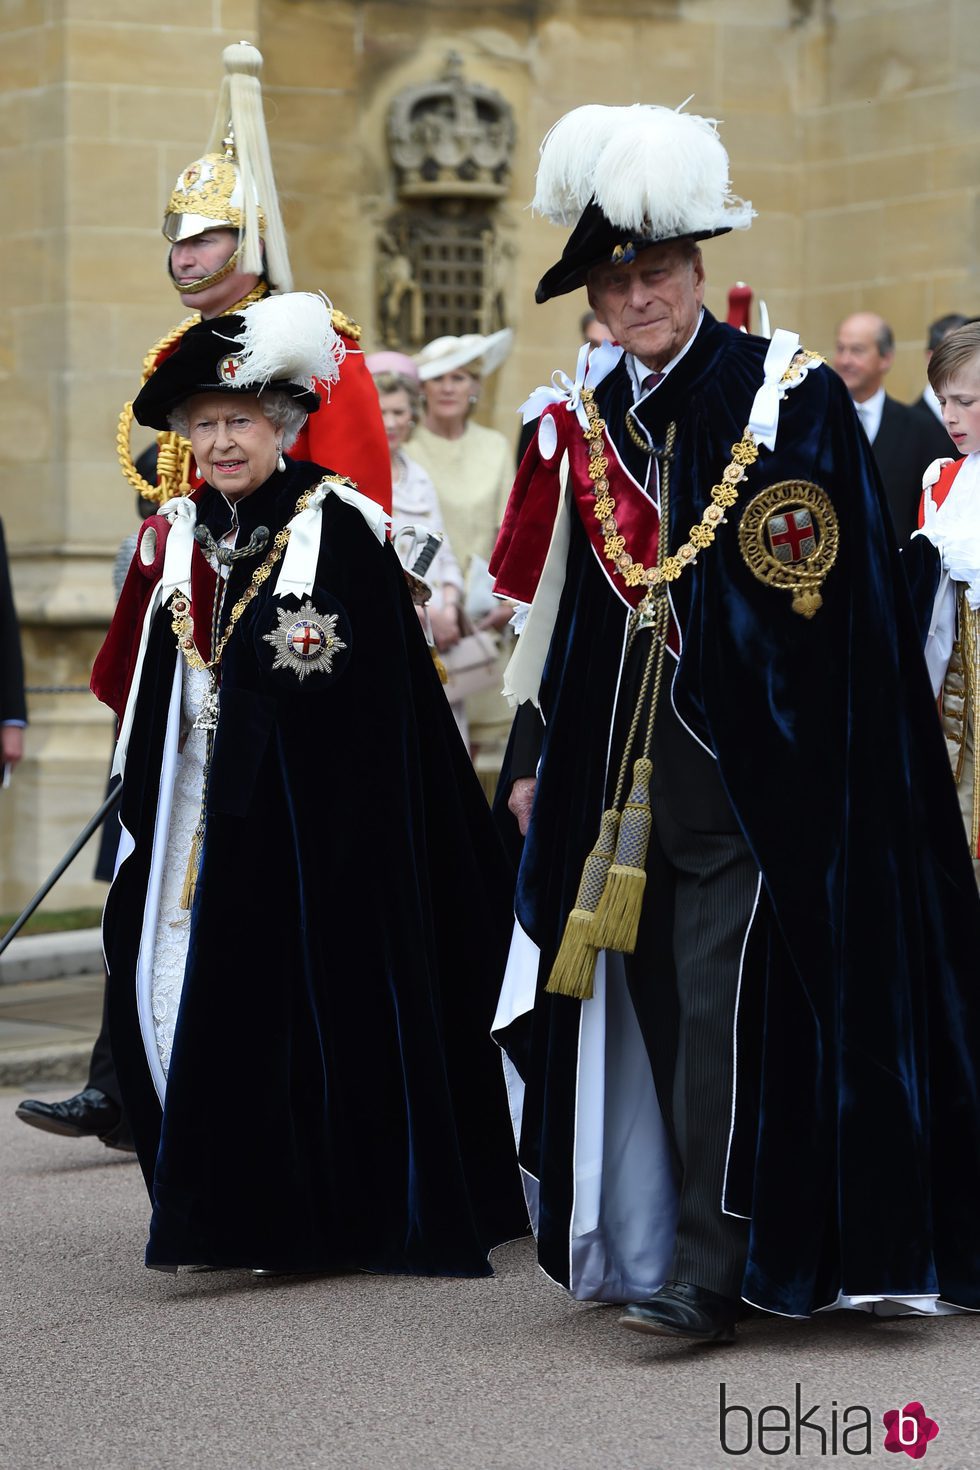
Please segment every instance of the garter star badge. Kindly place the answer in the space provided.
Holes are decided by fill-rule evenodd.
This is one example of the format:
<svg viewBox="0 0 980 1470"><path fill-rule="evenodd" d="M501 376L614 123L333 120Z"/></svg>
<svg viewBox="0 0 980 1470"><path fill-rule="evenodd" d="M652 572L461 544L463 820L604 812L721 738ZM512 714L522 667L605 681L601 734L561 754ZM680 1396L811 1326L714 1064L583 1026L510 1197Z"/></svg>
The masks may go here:
<svg viewBox="0 0 980 1470"><path fill-rule="evenodd" d="M792 609L807 619L812 618L822 605L821 585L836 562L839 549L839 523L830 497L818 485L803 481L784 481L769 487L755 496L746 506L740 521L738 535L742 557L752 574L766 585L790 591L793 595Z"/></svg>
<svg viewBox="0 0 980 1470"><path fill-rule="evenodd" d="M349 646L337 635L338 614L320 614L308 598L298 611L277 608L278 626L272 633L263 634L261 638L276 649L272 670L285 668L296 674L301 683L310 674L318 672L332 673L334 657Z"/></svg>

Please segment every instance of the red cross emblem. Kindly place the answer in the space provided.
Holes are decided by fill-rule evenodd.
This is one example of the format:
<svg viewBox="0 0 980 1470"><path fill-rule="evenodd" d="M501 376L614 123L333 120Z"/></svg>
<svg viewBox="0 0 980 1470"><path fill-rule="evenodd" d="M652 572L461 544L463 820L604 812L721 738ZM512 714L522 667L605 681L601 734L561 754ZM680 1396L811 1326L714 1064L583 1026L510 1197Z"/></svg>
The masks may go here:
<svg viewBox="0 0 980 1470"><path fill-rule="evenodd" d="M195 164L188 167L184 173L182 182L186 188L190 188L200 177L201 171L198 165Z"/></svg>
<svg viewBox="0 0 980 1470"><path fill-rule="evenodd" d="M240 353L227 356L220 361L218 365L218 374L221 380L227 382L235 382L237 377L238 365L240 361Z"/></svg>
<svg viewBox="0 0 980 1470"><path fill-rule="evenodd" d="M792 511L786 511L771 515L767 523L767 531L772 554L779 562L790 565L805 561L815 554L817 547L816 536L810 511L802 508Z"/></svg>
<svg viewBox="0 0 980 1470"><path fill-rule="evenodd" d="M307 660L318 657L323 650L324 640L323 630L309 621L302 620L295 623L287 632L286 643L289 651L298 657Z"/></svg>

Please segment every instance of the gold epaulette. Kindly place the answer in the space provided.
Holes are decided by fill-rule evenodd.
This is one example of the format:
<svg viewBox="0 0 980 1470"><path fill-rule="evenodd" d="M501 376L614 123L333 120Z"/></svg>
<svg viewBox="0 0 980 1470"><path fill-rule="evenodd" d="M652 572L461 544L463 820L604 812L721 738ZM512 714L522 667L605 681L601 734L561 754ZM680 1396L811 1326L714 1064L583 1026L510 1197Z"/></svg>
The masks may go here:
<svg viewBox="0 0 980 1470"><path fill-rule="evenodd" d="M332 325L337 332L350 338L354 341L360 341L362 334L362 330L359 324L352 319L345 313L333 307L332 314Z"/></svg>

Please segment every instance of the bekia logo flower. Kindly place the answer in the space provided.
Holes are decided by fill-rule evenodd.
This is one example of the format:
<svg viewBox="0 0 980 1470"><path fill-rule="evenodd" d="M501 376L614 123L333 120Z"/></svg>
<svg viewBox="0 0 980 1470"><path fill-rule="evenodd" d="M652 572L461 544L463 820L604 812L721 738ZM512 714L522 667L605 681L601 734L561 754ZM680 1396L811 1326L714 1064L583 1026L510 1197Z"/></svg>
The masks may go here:
<svg viewBox="0 0 980 1470"><path fill-rule="evenodd" d="M836 1397L828 1405L811 1401L800 1382L795 1383L790 1404L771 1403L758 1408L731 1400L726 1382L719 1383L719 1444L725 1455L747 1456L755 1446L766 1456L789 1455L810 1460L818 1456L872 1456L876 1434L873 1426L877 1417L866 1404L843 1405ZM915 1459L923 1459L930 1442L940 1434L937 1422L927 1416L921 1403L913 1400L900 1409L890 1409L881 1416L886 1430L884 1449L892 1453L903 1452Z"/></svg>
<svg viewBox="0 0 980 1470"><path fill-rule="evenodd" d="M904 1409L892 1409L885 1412L882 1419L887 1431L883 1448L892 1452L903 1451L913 1458L920 1459L925 1455L929 1442L936 1438L939 1432L938 1423L927 1416L921 1403L915 1401L905 1404Z"/></svg>

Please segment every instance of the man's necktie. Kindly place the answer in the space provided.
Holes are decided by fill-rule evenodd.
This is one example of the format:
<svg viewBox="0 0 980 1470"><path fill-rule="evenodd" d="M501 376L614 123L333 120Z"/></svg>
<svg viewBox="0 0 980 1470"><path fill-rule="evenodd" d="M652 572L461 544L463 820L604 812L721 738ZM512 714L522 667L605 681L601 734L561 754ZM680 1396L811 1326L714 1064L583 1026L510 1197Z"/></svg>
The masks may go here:
<svg viewBox="0 0 980 1470"><path fill-rule="evenodd" d="M625 462L635 478L641 485L646 486L650 481L651 470L649 453L641 447L646 438L645 432L638 427L637 416L634 411L631 415L631 423L626 426L626 433L622 453ZM640 385L640 399L662 381L664 374L653 371L644 376Z"/></svg>

